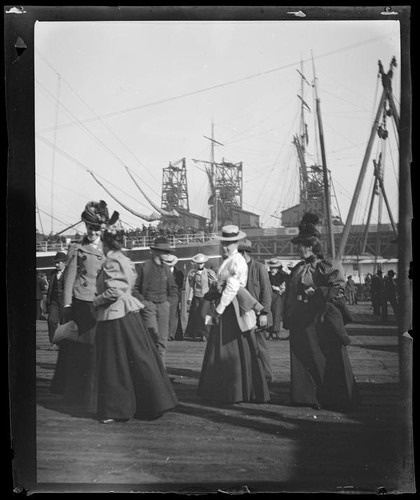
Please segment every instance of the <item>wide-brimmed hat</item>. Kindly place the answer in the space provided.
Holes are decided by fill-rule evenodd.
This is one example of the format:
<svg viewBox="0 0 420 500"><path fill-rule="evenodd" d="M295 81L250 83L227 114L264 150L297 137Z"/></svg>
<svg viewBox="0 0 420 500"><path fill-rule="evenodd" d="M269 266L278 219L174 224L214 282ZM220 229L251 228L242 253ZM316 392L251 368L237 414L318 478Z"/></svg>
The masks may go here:
<svg viewBox="0 0 420 500"><path fill-rule="evenodd" d="M173 253L174 250L170 247L170 244L168 239L164 237L157 237L154 241L152 245L149 247L153 250L157 250L169 253Z"/></svg>
<svg viewBox="0 0 420 500"><path fill-rule="evenodd" d="M209 259L207 256L201 253L198 253L191 259L192 261L198 264L207 262Z"/></svg>
<svg viewBox="0 0 420 500"><path fill-rule="evenodd" d="M178 261L178 257L173 254L165 254L162 256L162 260L167 264L171 266L175 266L176 265Z"/></svg>
<svg viewBox="0 0 420 500"><path fill-rule="evenodd" d="M105 225L113 225L118 220L119 216L118 212L114 211L112 217L109 217L109 213L106 202L102 200L98 201L100 202L91 201L86 204L85 209L81 215L81 220L87 224L94 225L100 227L104 224Z"/></svg>
<svg viewBox="0 0 420 500"><path fill-rule="evenodd" d="M62 252L58 251L54 257L54 261L57 262L65 262L67 260L67 256L66 253Z"/></svg>
<svg viewBox="0 0 420 500"><path fill-rule="evenodd" d="M282 262L279 260L275 258L271 258L267 263L270 268L278 268L283 266Z"/></svg>
<svg viewBox="0 0 420 500"><path fill-rule="evenodd" d="M320 233L316 226L320 224L320 220L318 216L313 213L309 212L304 214L301 221L299 225L299 234L290 241L295 244L303 243L304 244L312 244L316 242L320 237Z"/></svg>
<svg viewBox="0 0 420 500"><path fill-rule="evenodd" d="M394 276L395 274L396 273L392 270L390 270L386 273L390 276Z"/></svg>
<svg viewBox="0 0 420 500"><path fill-rule="evenodd" d="M238 251L245 251L249 253L253 252L252 251L252 244L250 240L246 239L243 240L242 239L238 245Z"/></svg>
<svg viewBox="0 0 420 500"><path fill-rule="evenodd" d="M215 235L215 239L216 238L222 241L232 241L232 242L241 240L245 238L246 237L246 233L240 230L238 226L234 225L228 225L223 227L222 228L222 234L220 235Z"/></svg>

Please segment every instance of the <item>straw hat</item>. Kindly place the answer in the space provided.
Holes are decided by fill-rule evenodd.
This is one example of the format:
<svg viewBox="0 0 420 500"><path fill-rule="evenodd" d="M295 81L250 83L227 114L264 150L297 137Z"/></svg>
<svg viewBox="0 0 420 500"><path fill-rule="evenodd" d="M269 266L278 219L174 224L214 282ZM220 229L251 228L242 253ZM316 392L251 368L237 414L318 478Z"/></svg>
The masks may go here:
<svg viewBox="0 0 420 500"><path fill-rule="evenodd" d="M242 231L240 231L238 226L234 225L229 225L222 227L222 234L220 235L215 235L215 239L216 238L222 241L232 241L232 242L241 240L245 238L246 237L246 233Z"/></svg>
<svg viewBox="0 0 420 500"><path fill-rule="evenodd" d="M268 263L267 263L270 268L277 268L282 267L282 262L279 260L275 258L273 258L269 260Z"/></svg>
<svg viewBox="0 0 420 500"><path fill-rule="evenodd" d="M197 253L192 259L192 261L198 264L207 262L208 261L208 257L205 255L201 253Z"/></svg>
<svg viewBox="0 0 420 500"><path fill-rule="evenodd" d="M176 265L178 261L178 257L173 254L165 254L161 257L164 262L170 266L174 266Z"/></svg>

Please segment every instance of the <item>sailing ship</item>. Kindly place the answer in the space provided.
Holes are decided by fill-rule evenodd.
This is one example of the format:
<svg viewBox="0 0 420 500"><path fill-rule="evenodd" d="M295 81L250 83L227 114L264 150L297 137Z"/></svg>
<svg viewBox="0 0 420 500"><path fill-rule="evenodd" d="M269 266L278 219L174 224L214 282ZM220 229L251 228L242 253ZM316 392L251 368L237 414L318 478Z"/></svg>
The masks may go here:
<svg viewBox="0 0 420 500"><path fill-rule="evenodd" d="M379 73L382 77L383 93L381 98L347 220L343 223L335 194L330 170L328 169L320 103L314 65L312 57L313 79L311 83L305 77L302 63L299 72L300 78L300 125L292 140L298 157L300 187L299 203L281 212L282 227L264 229L260 227L258 214L246 211L242 206L242 191L243 173L242 162L215 161L214 146L223 144L215 140L213 123L210 137L203 136L210 141L211 149L210 161L193 159L203 165L209 181L209 220L190 211L187 184L186 158L182 158L163 169L161 203L160 207L149 198L136 180L134 174L126 166L127 172L141 193L153 207L154 212L149 216L137 212L117 197L91 172L93 178L109 196L131 213L146 221L161 221L163 227L169 228L174 226L194 228L194 232L170 234L169 238L181 265L187 271L191 264L191 258L197 253L203 253L210 257L210 265L217 267L221 258L218 240L213 237L223 224L232 223L246 230L248 237L253 244L254 256L260 260L267 260L274 255L289 261L298 258L297 249L290 241L304 212L317 213L321 221L321 230L324 234L325 251L330 255L349 260L349 255L356 255L358 267L367 249L373 257L375 265L381 265L381 250L378 246L379 241L390 257L397 254L393 246L398 236L383 184L381 160L374 160L375 185L372 194L368 219L365 225L352 225L354 209L371 153L373 140L377 135L381 141L386 140L384 121L380 124L381 117L392 116L398 126L398 115L392 96L392 70L396 65L395 57L391 62L390 69L386 74L380 62ZM137 265L150 257L149 249L154 236L143 235L127 239L125 252ZM37 250L37 268L42 271L54 267L53 258L57 250L66 250L67 242L52 247L39 244ZM380 223L373 227L370 220L375 195L381 195L385 200L391 222L390 228ZM308 163L307 154L309 135L306 115L309 111L315 115L314 139L321 154L313 161ZM307 85L312 89L314 105L310 106L305 95Z"/></svg>

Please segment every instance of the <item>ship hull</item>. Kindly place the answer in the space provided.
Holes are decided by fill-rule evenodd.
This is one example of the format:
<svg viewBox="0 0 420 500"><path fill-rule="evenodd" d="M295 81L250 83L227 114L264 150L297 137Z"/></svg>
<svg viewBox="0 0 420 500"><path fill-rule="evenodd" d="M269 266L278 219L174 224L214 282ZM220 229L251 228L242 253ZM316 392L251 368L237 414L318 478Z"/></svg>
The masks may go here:
<svg viewBox="0 0 420 500"><path fill-rule="evenodd" d="M184 245L174 249L174 252L178 259L177 267L188 271L192 266L191 258L198 253L202 253L209 257L208 265L216 268L219 266L221 257L219 242L209 242L207 243L201 243ZM55 268L54 261L54 257L57 251L50 251L46 252L36 252L36 267L38 271L48 271ZM151 252L149 247L137 247L139 248L124 249L123 251L137 266L151 258Z"/></svg>

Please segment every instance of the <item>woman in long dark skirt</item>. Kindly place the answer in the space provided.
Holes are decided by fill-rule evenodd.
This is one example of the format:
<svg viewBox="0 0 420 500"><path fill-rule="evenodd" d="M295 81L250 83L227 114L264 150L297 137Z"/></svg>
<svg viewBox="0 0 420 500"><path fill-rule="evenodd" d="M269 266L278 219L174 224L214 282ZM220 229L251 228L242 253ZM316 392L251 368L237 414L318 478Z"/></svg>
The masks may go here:
<svg viewBox="0 0 420 500"><path fill-rule="evenodd" d="M237 249L239 240L243 239L246 235L235 226L225 226L222 230L222 235L218 237L221 241L224 260L217 273L220 296L217 302L216 313L207 344L198 386L198 394L206 401L228 404L243 402L267 402L270 398L269 390L262 365L257 353L257 346L255 337L250 331L255 323L246 323L242 312L248 310L249 316L255 320L255 314L251 307L252 301L256 310L263 309L248 293L245 289L248 269L246 261ZM241 297L248 294L251 302L245 307Z"/></svg>
<svg viewBox="0 0 420 500"><path fill-rule="evenodd" d="M146 419L155 419L176 406L178 401L157 349L144 324L139 312L144 306L138 299L131 295L137 276L133 262L122 253L123 236L122 232L110 227L103 232L103 242L106 260L97 277L97 295L93 302L97 317L97 330L96 335L98 390L97 415L102 423L112 423L118 421L126 421L133 418Z"/></svg>
<svg viewBox="0 0 420 500"><path fill-rule="evenodd" d="M293 269L287 285L284 314L284 327L290 330L291 382L291 394L292 404L310 406L316 409L349 409L354 405L356 396L356 385L346 346L350 343L345 326L347 320L344 295L345 277L341 264L334 259L323 257L320 253L321 249L320 234L316 227L319 218L313 214L305 214L300 225L299 235L291 241L298 244L302 259Z"/></svg>
<svg viewBox="0 0 420 500"><path fill-rule="evenodd" d="M73 404L83 404L86 410L92 413L96 413L96 357L95 346L96 318L92 302L95 295L97 274L105 259L101 237L104 224L115 221L120 215L115 211L110 219L107 206L103 200L99 202L92 201L87 203L81 217L86 226L86 235L81 242L73 245L69 248L64 275L64 322L74 321L77 325L78 341L63 340L60 344L56 367L51 386L51 392L59 394L63 394L66 401Z"/></svg>

